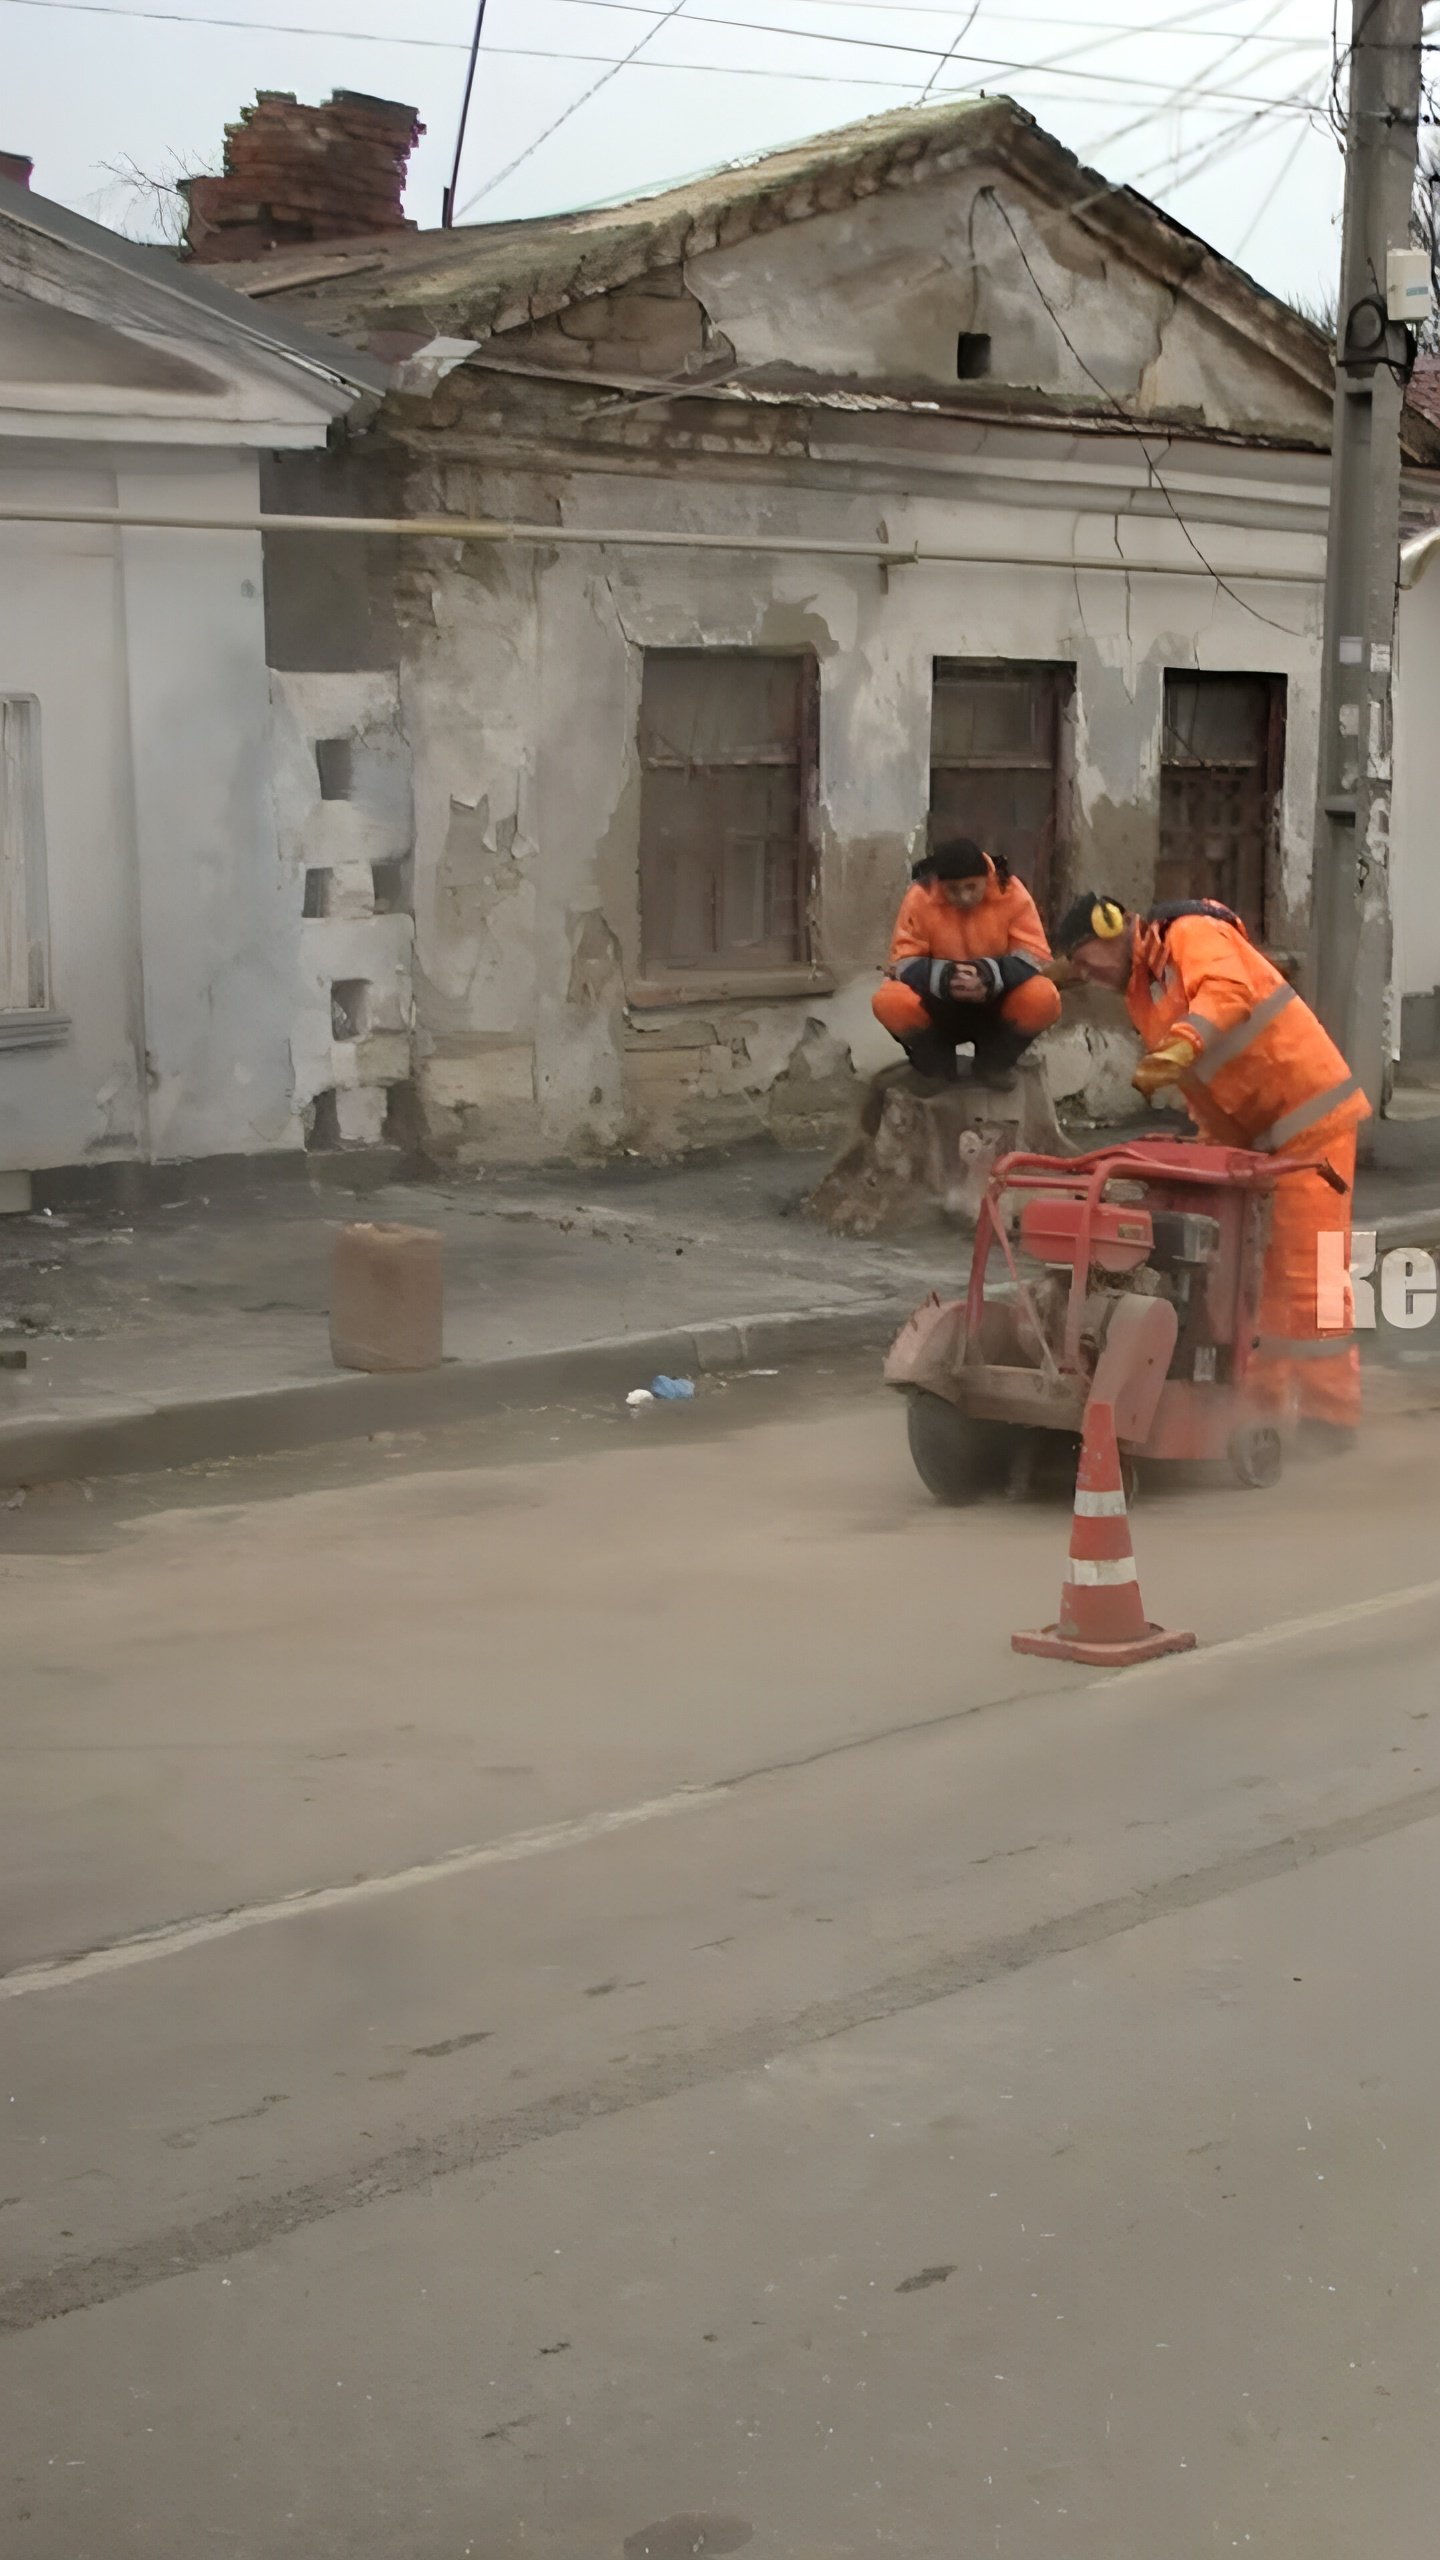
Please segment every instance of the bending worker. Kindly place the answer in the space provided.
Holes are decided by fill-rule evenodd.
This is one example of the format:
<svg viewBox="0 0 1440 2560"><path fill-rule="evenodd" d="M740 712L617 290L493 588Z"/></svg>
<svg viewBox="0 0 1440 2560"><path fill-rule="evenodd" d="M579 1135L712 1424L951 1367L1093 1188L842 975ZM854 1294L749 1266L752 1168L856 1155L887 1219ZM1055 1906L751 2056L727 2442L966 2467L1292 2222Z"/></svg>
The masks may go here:
<svg viewBox="0 0 1440 2560"><path fill-rule="evenodd" d="M967 837L941 841L916 864L896 922L886 979L872 999L875 1016L902 1046L913 1069L925 1079L955 1080L958 1046L973 1042L977 1078L1001 1089L1012 1081L1017 1061L1033 1040L1060 1017L1058 990L1044 973L1051 951L1033 899L1002 860L993 859Z"/></svg>
<svg viewBox="0 0 1440 2560"><path fill-rule="evenodd" d="M1132 1083L1145 1096L1177 1089L1204 1139L1286 1158L1316 1158L1328 1169L1292 1173L1276 1183L1258 1316L1259 1344L1248 1375L1257 1403L1283 1420L1299 1417L1304 1437L1329 1446L1348 1443L1361 1416L1360 1364L1353 1332L1320 1331L1320 1235L1339 1232L1338 1269L1348 1271L1358 1126L1370 1111L1357 1079L1311 1009L1250 940L1238 916L1216 901L1161 905L1138 917L1114 901L1085 893L1065 914L1058 935L1064 974L1120 992L1145 1048Z"/></svg>

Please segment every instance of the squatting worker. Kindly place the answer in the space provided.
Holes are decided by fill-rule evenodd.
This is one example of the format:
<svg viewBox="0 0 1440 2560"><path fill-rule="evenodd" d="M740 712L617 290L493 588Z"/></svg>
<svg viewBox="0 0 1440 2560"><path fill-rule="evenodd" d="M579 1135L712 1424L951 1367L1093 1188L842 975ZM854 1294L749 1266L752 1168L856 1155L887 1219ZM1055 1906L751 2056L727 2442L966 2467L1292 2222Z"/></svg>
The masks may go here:
<svg viewBox="0 0 1440 2560"><path fill-rule="evenodd" d="M1295 1172L1276 1183L1259 1312L1259 1346L1249 1374L1257 1402L1283 1419L1299 1418L1304 1437L1327 1446L1348 1443L1361 1416L1360 1363L1353 1333L1321 1332L1318 1317L1320 1234L1339 1231L1347 1270L1358 1130L1370 1107L1343 1056L1301 996L1254 946L1238 916L1216 901L1160 905L1137 917L1115 901L1086 892L1067 910L1056 936L1062 957L1055 971L1120 992L1145 1049L1132 1081L1144 1096L1177 1087L1203 1138L1276 1156L1319 1159L1330 1171Z"/></svg>
<svg viewBox="0 0 1440 2560"><path fill-rule="evenodd" d="M912 883L897 916L886 979L872 999L875 1016L902 1046L913 1069L925 1079L955 1079L958 1046L973 1042L976 1076L987 1085L1003 1087L1012 1081L1016 1063L1032 1041L1060 1018L1060 999L1055 986L1043 973L1051 951L1033 899L1002 860L992 858L967 837L939 841L912 869Z"/></svg>

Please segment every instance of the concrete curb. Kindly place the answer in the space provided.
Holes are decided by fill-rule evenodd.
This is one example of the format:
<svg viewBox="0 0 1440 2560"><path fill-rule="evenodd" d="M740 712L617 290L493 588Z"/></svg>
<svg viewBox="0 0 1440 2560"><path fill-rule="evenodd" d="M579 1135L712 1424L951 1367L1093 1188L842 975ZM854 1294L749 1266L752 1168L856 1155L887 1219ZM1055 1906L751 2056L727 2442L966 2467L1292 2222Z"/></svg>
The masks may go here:
<svg viewBox="0 0 1440 2560"><path fill-rule="evenodd" d="M694 1376L774 1364L822 1353L883 1346L914 1309L913 1293L830 1308L775 1313L643 1335L631 1335L486 1361L449 1361L437 1370L411 1375L347 1374L210 1398L149 1402L97 1401L72 1412L0 1419L0 1487L13 1488L85 1478L151 1472L224 1459L275 1454L392 1431L433 1428L573 1396L618 1396L661 1372Z"/></svg>

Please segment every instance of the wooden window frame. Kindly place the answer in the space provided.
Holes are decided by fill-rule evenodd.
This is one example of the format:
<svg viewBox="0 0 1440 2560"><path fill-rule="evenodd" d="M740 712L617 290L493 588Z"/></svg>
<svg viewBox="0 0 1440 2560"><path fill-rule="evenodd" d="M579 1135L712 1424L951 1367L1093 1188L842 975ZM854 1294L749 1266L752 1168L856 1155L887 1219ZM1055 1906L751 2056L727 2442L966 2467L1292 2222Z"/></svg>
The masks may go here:
<svg viewBox="0 0 1440 2560"><path fill-rule="evenodd" d="M7 900L22 941L28 997L24 1004L5 1000L14 990L0 987L0 1049L49 1046L63 1040L70 1029L69 1019L54 1008L44 807L41 710L33 693L0 692L0 748L11 768L0 776L0 824L14 823L10 846L0 846L0 863L10 854L17 861L18 877L13 889L0 877L0 896Z"/></svg>
<svg viewBox="0 0 1440 2560"><path fill-rule="evenodd" d="M1192 668L1167 666L1163 673L1160 778L1162 797L1162 833L1157 845L1157 870L1163 859L1163 796L1165 772L1241 772L1251 770L1251 759L1175 756L1167 751L1172 732L1169 712L1171 684L1242 683L1265 688L1266 712L1262 761L1268 822L1260 856L1258 914L1248 920L1260 943L1268 945L1280 907L1280 843L1283 815L1289 684L1283 671L1248 668ZM1192 888L1187 895L1212 894L1200 888ZM1243 914L1243 898L1234 903Z"/></svg>
<svg viewBox="0 0 1440 2560"><path fill-rule="evenodd" d="M968 658L945 654L932 661L931 738L927 771L929 815L933 821L935 806L934 776L939 772L1044 772L1053 779L1053 823L1044 861L1030 887L1042 917L1051 914L1068 887L1071 869L1074 780L1074 714L1077 675L1073 662L1048 659ZM1043 681L1050 695L1048 707L1053 727L1053 746L1048 755L1031 752L979 753L962 758L937 755L934 742L934 709L936 693L947 679L960 681L988 677Z"/></svg>
<svg viewBox="0 0 1440 2560"><path fill-rule="evenodd" d="M642 800L637 868L637 937L639 968L627 985L627 1002L636 1009L672 1007L697 1002L768 1000L833 992L834 979L815 959L815 937L819 880L817 827L820 690L820 664L814 650L725 647L646 648L643 660L687 660L701 667L736 661L794 664L799 674L795 754L779 749L712 753L697 759L646 750L642 702L638 747ZM665 962L646 946L646 845L643 801L646 775L652 771L712 773L793 767L796 773L798 812L796 887L797 951L793 960L754 967L727 965L723 957L691 968Z"/></svg>

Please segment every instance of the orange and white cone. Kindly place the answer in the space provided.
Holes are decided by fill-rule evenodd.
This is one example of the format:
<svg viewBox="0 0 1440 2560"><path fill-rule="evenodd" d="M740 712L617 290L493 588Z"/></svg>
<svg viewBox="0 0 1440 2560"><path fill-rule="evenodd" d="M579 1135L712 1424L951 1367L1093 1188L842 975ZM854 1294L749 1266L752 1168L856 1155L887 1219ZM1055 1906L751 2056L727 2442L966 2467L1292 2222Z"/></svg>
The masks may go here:
<svg viewBox="0 0 1440 2560"><path fill-rule="evenodd" d="M1058 1623L1044 1630L1013 1635L1012 1646L1017 1652L1101 1667L1122 1667L1195 1647L1195 1634L1168 1631L1146 1620L1132 1545L1112 1406L1101 1403L1088 1408L1078 1470L1067 1579L1063 1585Z"/></svg>

